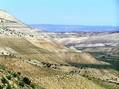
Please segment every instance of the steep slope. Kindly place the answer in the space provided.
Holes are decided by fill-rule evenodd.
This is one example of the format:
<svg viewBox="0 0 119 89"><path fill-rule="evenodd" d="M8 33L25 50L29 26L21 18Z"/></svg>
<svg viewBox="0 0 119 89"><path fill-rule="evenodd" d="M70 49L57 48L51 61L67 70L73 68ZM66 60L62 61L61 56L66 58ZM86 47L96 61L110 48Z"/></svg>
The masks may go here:
<svg viewBox="0 0 119 89"><path fill-rule="evenodd" d="M4 11L0 10L0 60L0 64L1 64L13 71L20 72L22 76L26 76L33 81L38 85L48 89L63 89L61 88L67 89L71 89L76 88L74 89L79 89L79 85L80 86L84 88L88 88L93 89L91 88L95 87L95 89L102 89L104 88L90 80L86 80L88 79L81 76L84 74L88 74L88 72L90 76L96 76L97 78L103 76L104 74L104 79L114 77L115 79L116 75L114 74L110 74L109 70L104 69L100 69L92 68L86 68L87 65L91 65L91 67L95 65L97 65L95 66L107 64L99 61L94 58L94 57L87 53L77 52L62 45L55 43L57 42L52 41L52 37L51 37L46 33L38 29L31 28L28 26L24 24L11 15ZM92 74L95 69L96 73ZM58 76L60 77L58 79L57 75ZM72 73L73 71L73 75L72 77ZM71 84L69 87L69 83ZM109 65L110 64L106 65L109 66ZM69 82L66 81L70 80L69 81Z"/></svg>
<svg viewBox="0 0 119 89"><path fill-rule="evenodd" d="M15 55L19 54L20 55L25 55L22 57L26 57L28 59L37 59L44 62L52 63L67 64L65 59L71 54L72 55L73 53L74 57L71 58L73 62L73 58L75 61L75 54L73 50L69 49L62 45L56 44L58 43L53 42L51 37L46 34L48 33L43 32L38 29L34 29L29 27L21 22L11 15L4 11L0 10L1 15L0 30L1 34L0 35L1 39L0 37L1 44L0 42L0 48L2 49L1 54L4 53L6 54L9 53L8 56L10 53ZM61 57L66 53L69 54L64 57ZM76 59L78 59L77 57ZM60 55L61 54L63 55Z"/></svg>
<svg viewBox="0 0 119 89"><path fill-rule="evenodd" d="M37 88L40 89L44 89L42 87L38 86L35 84L28 78L24 76L22 76L20 72L15 72L7 68L2 65L0 65L0 89L19 89L23 88L24 89L33 89Z"/></svg>

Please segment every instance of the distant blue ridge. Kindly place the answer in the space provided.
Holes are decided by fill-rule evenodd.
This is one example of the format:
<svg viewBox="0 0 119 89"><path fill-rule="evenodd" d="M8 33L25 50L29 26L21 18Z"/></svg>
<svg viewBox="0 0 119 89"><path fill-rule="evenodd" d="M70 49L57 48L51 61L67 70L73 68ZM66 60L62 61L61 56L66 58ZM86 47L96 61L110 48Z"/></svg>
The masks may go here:
<svg viewBox="0 0 119 89"><path fill-rule="evenodd" d="M31 24L28 26L35 28L39 28L43 30L43 31L50 32L83 32L81 31L86 32L100 32L115 31L119 31L119 26L92 26L78 25L61 25L47 24Z"/></svg>

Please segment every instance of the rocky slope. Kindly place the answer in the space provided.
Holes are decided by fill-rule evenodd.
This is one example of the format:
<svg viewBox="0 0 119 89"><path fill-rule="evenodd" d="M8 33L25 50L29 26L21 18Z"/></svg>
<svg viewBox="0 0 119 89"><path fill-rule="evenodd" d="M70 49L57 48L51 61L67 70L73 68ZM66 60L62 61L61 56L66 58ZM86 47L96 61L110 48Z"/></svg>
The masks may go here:
<svg viewBox="0 0 119 89"><path fill-rule="evenodd" d="M87 53L77 51L73 49L70 49L52 40L54 39L46 33L38 29L31 28L18 20L14 17L6 12L7 11L0 10L0 64L4 65L6 67L11 71L20 72L22 76L25 76L29 78L35 85L36 83L36 89L42 89L42 87L48 89L83 89L81 88L88 89L93 89L95 86L95 89L106 89L105 86L101 86L99 83L103 80L114 78L116 78L115 82L114 80L114 85L112 82L111 86L115 86L118 82L118 78L117 73L110 73L110 69L109 71L103 67L100 66L106 65L106 67L111 65L109 63L103 62L97 60L91 55ZM88 79L89 78L94 79L100 81L96 83L92 80ZM29 89L27 85L27 83L23 89ZM117 85L115 89L119 89ZM15 80L14 78L14 80L9 82L14 82ZM104 83L108 83L110 81L108 81ZM15 86L19 87L19 84ZM95 73L92 71L96 71ZM14 84L11 85L14 86Z"/></svg>
<svg viewBox="0 0 119 89"><path fill-rule="evenodd" d="M2 65L0 65L0 89L22 89L20 88L27 89L34 89L38 88L39 89L44 89L42 87L38 86L35 84L28 78L24 76L22 76L20 72L15 72L9 69Z"/></svg>
<svg viewBox="0 0 119 89"><path fill-rule="evenodd" d="M54 40L54 41L59 42L59 43L64 45L68 47L73 47L77 49L82 49L82 48L87 50L88 47L88 50L95 47L100 49L101 48L102 48L101 50L105 48L105 51L111 50L112 47L112 51L114 47L115 48L119 46L119 38L118 40L119 36L119 32L117 31L113 31L111 32L87 32L71 33L49 33L47 34L51 35ZM94 51L96 51L95 49Z"/></svg>

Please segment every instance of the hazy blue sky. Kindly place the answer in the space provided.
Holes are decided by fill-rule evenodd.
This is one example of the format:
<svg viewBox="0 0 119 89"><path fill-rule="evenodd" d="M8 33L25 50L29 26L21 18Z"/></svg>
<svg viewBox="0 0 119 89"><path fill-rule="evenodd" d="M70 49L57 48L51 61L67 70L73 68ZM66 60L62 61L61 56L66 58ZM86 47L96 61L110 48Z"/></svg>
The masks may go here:
<svg viewBox="0 0 119 89"><path fill-rule="evenodd" d="M3 9L12 14L22 21L28 24L60 24L85 25L118 25L119 20L118 15L118 5L117 0L0 0L0 9Z"/></svg>

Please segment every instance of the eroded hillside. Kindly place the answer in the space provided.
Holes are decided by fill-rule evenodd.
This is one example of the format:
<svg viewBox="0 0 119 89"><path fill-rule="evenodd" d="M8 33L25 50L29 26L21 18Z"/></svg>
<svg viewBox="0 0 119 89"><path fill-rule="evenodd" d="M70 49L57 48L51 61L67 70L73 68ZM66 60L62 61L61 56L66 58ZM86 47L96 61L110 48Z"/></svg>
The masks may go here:
<svg viewBox="0 0 119 89"><path fill-rule="evenodd" d="M119 78L117 70L113 70L110 66L112 64L102 61L96 60L96 57L94 57L90 54L88 53L76 51L75 49L70 49L52 40L54 39L46 33L38 29L31 28L28 26L24 24L11 15L6 12L2 10L0 10L0 63L11 71L20 72L21 75L24 76L28 77L35 85L36 83L36 89L44 88L49 89L108 89L105 87L109 86L114 87L111 89L118 89ZM101 83L104 82L108 86L102 86ZM33 87L28 88L26 84L26 87L21 87L24 89L29 89ZM115 71L114 74L110 72ZM19 89L14 87L12 88L15 89ZM15 86L15 84L12 84L12 86ZM41 86L40 88L38 87Z"/></svg>

